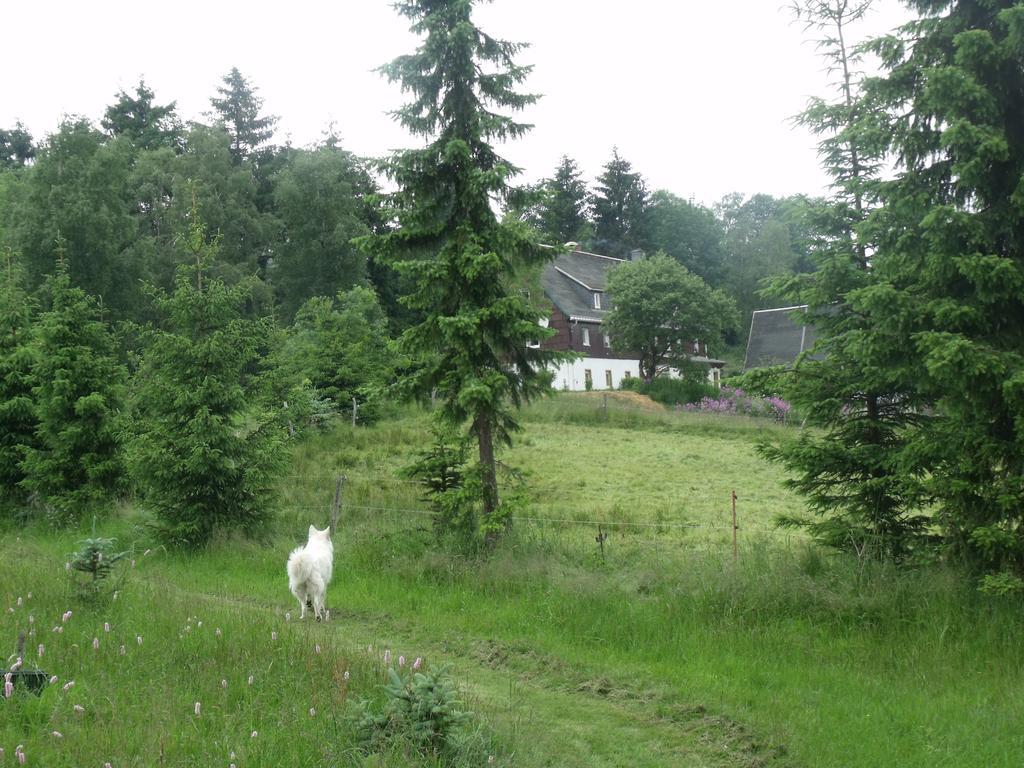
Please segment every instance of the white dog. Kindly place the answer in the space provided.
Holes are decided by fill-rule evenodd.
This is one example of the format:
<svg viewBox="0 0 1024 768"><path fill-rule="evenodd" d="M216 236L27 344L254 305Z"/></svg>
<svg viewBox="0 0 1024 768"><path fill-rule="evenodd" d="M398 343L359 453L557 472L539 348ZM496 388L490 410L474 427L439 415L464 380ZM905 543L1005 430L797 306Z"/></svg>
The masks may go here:
<svg viewBox="0 0 1024 768"><path fill-rule="evenodd" d="M330 536L330 529L318 530L312 524L309 528L308 540L305 546L294 549L288 558L287 567L290 591L300 603L301 608L300 619L304 618L307 602L311 602L315 617L318 621L324 618L325 612L324 608L326 588L332 577L333 561L333 546Z"/></svg>

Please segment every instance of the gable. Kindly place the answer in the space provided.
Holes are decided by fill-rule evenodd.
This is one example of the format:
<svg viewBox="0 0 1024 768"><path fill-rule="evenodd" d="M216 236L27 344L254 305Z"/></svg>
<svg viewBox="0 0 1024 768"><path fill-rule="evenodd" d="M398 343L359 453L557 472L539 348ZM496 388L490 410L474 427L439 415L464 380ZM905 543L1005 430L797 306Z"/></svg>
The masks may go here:
<svg viewBox="0 0 1024 768"><path fill-rule="evenodd" d="M812 347L816 339L814 328L806 322L807 305L800 306L753 311L752 319L743 370L776 365L791 365L801 353Z"/></svg>

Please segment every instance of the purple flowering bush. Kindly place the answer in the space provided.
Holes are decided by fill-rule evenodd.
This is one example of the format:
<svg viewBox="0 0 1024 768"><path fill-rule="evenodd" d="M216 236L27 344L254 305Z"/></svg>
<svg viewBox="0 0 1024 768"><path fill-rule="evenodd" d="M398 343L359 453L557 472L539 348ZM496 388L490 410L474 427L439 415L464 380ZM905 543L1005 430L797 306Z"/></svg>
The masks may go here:
<svg viewBox="0 0 1024 768"><path fill-rule="evenodd" d="M705 396L698 403L689 403L683 408L687 411L696 412L741 415L768 418L785 422L792 408L791 404L777 396L763 397L749 394L740 388L731 388L723 386L716 397Z"/></svg>

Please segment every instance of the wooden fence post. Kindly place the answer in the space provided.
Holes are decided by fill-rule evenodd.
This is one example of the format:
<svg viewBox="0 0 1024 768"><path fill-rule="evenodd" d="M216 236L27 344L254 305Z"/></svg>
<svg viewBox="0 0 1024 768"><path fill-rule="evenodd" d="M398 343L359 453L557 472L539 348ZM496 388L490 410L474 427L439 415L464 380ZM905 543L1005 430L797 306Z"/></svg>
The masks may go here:
<svg viewBox="0 0 1024 768"><path fill-rule="evenodd" d="M345 475L338 475L336 482L336 486L333 505L332 506L330 526L330 533L333 536L337 528L337 524L340 513L342 500L342 492L346 477Z"/></svg>
<svg viewBox="0 0 1024 768"><path fill-rule="evenodd" d="M734 489L731 494L732 506L733 530L733 548L734 562L738 561L738 553L737 534L738 528L736 503L737 495Z"/></svg>

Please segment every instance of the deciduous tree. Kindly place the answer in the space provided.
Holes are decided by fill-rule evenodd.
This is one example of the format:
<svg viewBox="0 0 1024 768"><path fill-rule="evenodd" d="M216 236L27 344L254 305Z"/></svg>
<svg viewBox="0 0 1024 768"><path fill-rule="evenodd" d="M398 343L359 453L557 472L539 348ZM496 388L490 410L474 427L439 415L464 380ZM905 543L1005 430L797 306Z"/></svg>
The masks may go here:
<svg viewBox="0 0 1024 768"><path fill-rule="evenodd" d="M736 309L731 299L720 291L711 288L699 277L665 254L657 254L647 259L624 263L614 268L609 274L607 290L615 305L605 320L614 348L639 354L641 378L648 383L669 367L682 367L685 363L696 339L711 345L720 341L724 330L736 322Z"/></svg>

